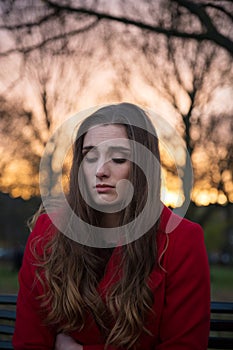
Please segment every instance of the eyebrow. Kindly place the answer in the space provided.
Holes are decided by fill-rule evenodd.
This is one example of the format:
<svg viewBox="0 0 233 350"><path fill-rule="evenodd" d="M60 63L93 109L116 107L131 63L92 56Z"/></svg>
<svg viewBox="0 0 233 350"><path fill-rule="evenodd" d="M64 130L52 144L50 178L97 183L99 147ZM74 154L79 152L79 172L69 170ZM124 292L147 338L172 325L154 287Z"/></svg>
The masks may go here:
<svg viewBox="0 0 233 350"><path fill-rule="evenodd" d="M131 152L131 149L123 146L111 146L110 145L109 150L114 151L130 152ZM82 148L82 152L85 151L89 151L93 148L95 148L98 146L94 146L90 145L91 146L86 146Z"/></svg>

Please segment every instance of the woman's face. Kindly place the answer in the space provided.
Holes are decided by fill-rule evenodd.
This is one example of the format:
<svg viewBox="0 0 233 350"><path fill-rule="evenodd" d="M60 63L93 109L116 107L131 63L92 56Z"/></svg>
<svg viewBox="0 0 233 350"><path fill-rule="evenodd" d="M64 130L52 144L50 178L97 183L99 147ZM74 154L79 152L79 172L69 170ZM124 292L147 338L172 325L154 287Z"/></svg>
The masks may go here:
<svg viewBox="0 0 233 350"><path fill-rule="evenodd" d="M131 163L129 159L131 150L130 147L130 143L124 125L114 124L113 124L95 126L88 130L84 138L82 153L83 155L83 171L88 191L91 199L98 208L109 206L117 207L123 202L127 195L127 189L128 181L121 181L124 180L128 180L131 166Z"/></svg>

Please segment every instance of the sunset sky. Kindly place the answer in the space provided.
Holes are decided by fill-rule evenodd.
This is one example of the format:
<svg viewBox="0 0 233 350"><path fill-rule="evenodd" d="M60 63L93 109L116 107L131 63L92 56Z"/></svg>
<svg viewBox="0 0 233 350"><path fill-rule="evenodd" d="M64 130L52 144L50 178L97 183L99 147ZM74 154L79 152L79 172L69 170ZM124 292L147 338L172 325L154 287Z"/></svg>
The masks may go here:
<svg viewBox="0 0 233 350"><path fill-rule="evenodd" d="M159 117L154 119L161 143L161 151L163 162L166 166L177 164L179 158L181 168L185 158L184 127L183 118L193 107L190 119L190 145L193 149L191 158L193 163L194 181L192 192L192 200L198 205L207 205L217 203L224 205L228 201L233 202L232 166L229 161L232 148L232 134L233 89L231 80L232 62L226 53L207 45L198 47L193 41L182 46L179 41L174 41L173 54L169 61L165 38L161 36L143 35L139 28L123 26L100 21L97 27L76 37L69 37L67 47L75 53L56 55L51 53L56 45L52 43L45 49L30 52L26 61L21 54L0 55L0 92L3 114L1 121L2 135L0 139L1 164L0 191L8 193L13 197L21 197L26 199L39 194L38 185L38 164L48 139L63 122L76 113L98 105L125 101L134 103L152 111ZM182 181L163 168L161 195L166 204L175 207L182 205L184 198L182 192ZM22 47L29 45L50 34L46 28L37 28L20 37L22 41ZM0 53L13 48L18 39L5 30L0 31ZM32 19L36 13L29 15L23 14L17 21ZM49 28L56 34L61 28L56 23ZM76 27L75 17L71 17L70 28ZM120 14L122 9L113 7L113 13ZM164 145L168 146L173 154L166 153ZM195 100L190 100L195 93ZM81 20L77 24L83 25ZM209 67L205 64L210 61Z"/></svg>

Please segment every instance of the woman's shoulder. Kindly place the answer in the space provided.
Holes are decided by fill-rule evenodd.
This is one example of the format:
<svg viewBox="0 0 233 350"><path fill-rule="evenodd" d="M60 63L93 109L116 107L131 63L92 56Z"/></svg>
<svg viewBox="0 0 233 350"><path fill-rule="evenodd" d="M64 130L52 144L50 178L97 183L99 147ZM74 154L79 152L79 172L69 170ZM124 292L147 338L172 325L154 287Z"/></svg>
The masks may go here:
<svg viewBox="0 0 233 350"><path fill-rule="evenodd" d="M55 227L49 215L45 213L43 213L39 215L36 220L33 228L29 236L31 239L36 236L44 236L47 234L53 234L54 231L55 233Z"/></svg>
<svg viewBox="0 0 233 350"><path fill-rule="evenodd" d="M169 260L173 264L186 261L188 259L193 259L198 260L201 256L205 258L206 254L206 250L204 240L204 233L202 227L198 224L187 219L183 218L178 215L174 213L168 208L164 206L163 211L161 217L160 226L158 234L158 245L160 245L163 240L166 240L166 248L164 252L164 258L169 264Z"/></svg>
<svg viewBox="0 0 233 350"><path fill-rule="evenodd" d="M164 206L161 214L159 230L161 234L162 233L168 234L171 236L175 236L179 235L184 236L194 232L203 235L203 230L201 226L197 223L182 217L178 215L170 209L168 207Z"/></svg>
<svg viewBox="0 0 233 350"><path fill-rule="evenodd" d="M43 253L44 248L49 241L53 238L57 231L57 230L48 214L44 213L40 214L36 220L32 230L31 231L28 237L25 253L26 253L30 254L32 250L37 251L38 255L44 254Z"/></svg>

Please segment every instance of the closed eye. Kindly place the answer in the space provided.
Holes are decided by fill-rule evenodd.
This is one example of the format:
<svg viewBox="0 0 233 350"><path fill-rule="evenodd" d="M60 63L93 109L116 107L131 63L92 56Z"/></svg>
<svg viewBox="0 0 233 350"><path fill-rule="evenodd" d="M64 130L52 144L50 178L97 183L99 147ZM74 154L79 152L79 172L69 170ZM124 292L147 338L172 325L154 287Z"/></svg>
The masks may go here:
<svg viewBox="0 0 233 350"><path fill-rule="evenodd" d="M93 163L97 161L98 158L96 157L90 157L86 156L85 158L84 156L84 160L89 163Z"/></svg>
<svg viewBox="0 0 233 350"><path fill-rule="evenodd" d="M121 164L125 163L127 160L128 159L122 158L112 158L112 160L114 163Z"/></svg>

